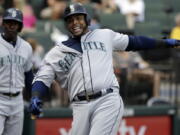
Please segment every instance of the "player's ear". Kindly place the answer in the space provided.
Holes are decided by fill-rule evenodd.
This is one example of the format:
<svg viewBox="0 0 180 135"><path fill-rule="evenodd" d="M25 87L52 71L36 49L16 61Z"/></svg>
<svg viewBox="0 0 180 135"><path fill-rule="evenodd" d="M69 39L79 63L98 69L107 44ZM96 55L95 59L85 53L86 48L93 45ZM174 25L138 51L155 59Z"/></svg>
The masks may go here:
<svg viewBox="0 0 180 135"><path fill-rule="evenodd" d="M86 22L89 27L91 23L91 18L88 13L85 17Z"/></svg>

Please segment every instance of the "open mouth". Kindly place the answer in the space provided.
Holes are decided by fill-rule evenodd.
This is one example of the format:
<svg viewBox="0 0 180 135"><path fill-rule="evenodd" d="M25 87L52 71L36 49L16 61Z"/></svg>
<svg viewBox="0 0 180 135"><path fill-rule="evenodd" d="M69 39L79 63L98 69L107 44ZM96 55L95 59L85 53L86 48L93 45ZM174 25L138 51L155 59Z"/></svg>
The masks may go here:
<svg viewBox="0 0 180 135"><path fill-rule="evenodd" d="M73 32L78 33L82 30L81 29L80 27L74 27L73 30Z"/></svg>

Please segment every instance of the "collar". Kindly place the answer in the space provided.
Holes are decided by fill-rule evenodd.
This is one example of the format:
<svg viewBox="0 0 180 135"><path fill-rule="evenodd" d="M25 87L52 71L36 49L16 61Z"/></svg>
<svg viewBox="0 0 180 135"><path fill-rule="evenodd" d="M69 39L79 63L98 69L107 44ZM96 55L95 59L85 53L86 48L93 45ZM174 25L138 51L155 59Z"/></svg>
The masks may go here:
<svg viewBox="0 0 180 135"><path fill-rule="evenodd" d="M76 50L82 53L81 42L81 38L79 37L78 39L77 37L75 38L70 37L67 41L63 41L62 44L64 44L66 46Z"/></svg>
<svg viewBox="0 0 180 135"><path fill-rule="evenodd" d="M4 34L2 33L1 35L3 39L15 47L17 41L17 37L15 41L12 40L10 42L9 40L5 38Z"/></svg>

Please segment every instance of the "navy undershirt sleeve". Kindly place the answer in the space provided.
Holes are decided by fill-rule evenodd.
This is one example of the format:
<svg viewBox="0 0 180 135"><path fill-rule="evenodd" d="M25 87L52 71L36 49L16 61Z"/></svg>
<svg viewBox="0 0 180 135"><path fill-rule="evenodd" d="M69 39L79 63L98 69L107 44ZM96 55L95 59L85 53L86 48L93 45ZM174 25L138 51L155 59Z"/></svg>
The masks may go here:
<svg viewBox="0 0 180 135"><path fill-rule="evenodd" d="M155 39L143 36L129 36L129 43L126 49L126 51L135 51L149 49L155 48L156 44L156 40Z"/></svg>
<svg viewBox="0 0 180 135"><path fill-rule="evenodd" d="M32 70L29 71L24 73L25 77L25 86L28 91L31 91L32 85L32 81L34 77Z"/></svg>
<svg viewBox="0 0 180 135"><path fill-rule="evenodd" d="M42 96L43 98L44 94L45 96L48 91L48 87L41 81L35 81L32 86L32 94L34 92L35 93L39 93L40 95L41 96Z"/></svg>

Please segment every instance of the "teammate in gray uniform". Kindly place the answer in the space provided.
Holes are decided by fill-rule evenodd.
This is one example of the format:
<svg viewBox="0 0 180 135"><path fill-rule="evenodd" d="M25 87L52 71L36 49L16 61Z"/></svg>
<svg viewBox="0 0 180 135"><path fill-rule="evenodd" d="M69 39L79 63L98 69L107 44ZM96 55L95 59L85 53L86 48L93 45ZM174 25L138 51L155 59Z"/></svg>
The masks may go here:
<svg viewBox="0 0 180 135"><path fill-rule="evenodd" d="M67 89L73 112L73 119L71 135L116 135L122 118L124 108L122 99L119 93L119 86L113 70L112 53L115 50L127 51L136 50L140 50L163 47L166 48L180 45L179 41L170 39L162 40L158 40L142 36L130 36L118 33L108 29L97 29L92 31L87 28L90 23L90 20L84 7L79 2L68 6L65 10L64 15L64 19L67 30L71 33L71 35L68 40L58 44L47 53L37 74L35 77L32 88L32 97L30 107L30 112L38 118L42 110L42 102L41 98L50 86L54 79L58 81L62 87Z"/></svg>
<svg viewBox="0 0 180 135"><path fill-rule="evenodd" d="M13 8L10 8L5 11L3 15L2 26L3 30L1 34L0 35L0 135L22 135L23 124L24 108L22 92L24 86L26 85L26 89L30 91L33 77L32 70L31 72L32 64L31 60L32 54L32 49L30 45L20 37L19 38L18 33L22 30L23 26L23 16L21 11L17 9Z"/></svg>

